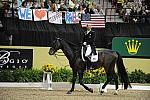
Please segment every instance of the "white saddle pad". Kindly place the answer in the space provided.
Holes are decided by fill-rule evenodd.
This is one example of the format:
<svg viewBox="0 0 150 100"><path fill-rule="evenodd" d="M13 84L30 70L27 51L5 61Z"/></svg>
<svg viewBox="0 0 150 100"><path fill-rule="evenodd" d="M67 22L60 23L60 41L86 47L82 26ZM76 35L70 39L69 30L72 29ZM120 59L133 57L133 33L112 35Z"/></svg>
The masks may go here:
<svg viewBox="0 0 150 100"><path fill-rule="evenodd" d="M91 47L90 45L86 45L87 51L86 49L85 56L86 57L88 57L91 53L92 52Z"/></svg>
<svg viewBox="0 0 150 100"><path fill-rule="evenodd" d="M93 55L93 52L91 58L91 62L97 62L98 60L98 52L96 50L96 55Z"/></svg>
<svg viewBox="0 0 150 100"><path fill-rule="evenodd" d="M93 55L92 53L91 57L87 57L92 61L90 62L97 62L98 60L98 51L96 51L96 55ZM81 52L81 56L83 61L85 61L84 57L83 48L82 46ZM90 49L87 54L92 51L91 50L91 49ZM84 55L87 56L89 55ZM90 46L90 48L91 48L91 47ZM87 52L87 51L86 50L86 52Z"/></svg>

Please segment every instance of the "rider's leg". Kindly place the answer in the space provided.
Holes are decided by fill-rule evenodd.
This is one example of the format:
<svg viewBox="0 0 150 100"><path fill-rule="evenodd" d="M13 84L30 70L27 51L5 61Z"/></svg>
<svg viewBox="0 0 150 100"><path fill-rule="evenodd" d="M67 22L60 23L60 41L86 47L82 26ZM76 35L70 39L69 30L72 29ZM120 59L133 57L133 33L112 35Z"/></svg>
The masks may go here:
<svg viewBox="0 0 150 100"><path fill-rule="evenodd" d="M91 62L87 56L85 60L86 60L86 66L87 70L90 70L91 66Z"/></svg>
<svg viewBox="0 0 150 100"><path fill-rule="evenodd" d="M95 45L91 45L92 52L95 56L96 54L96 50Z"/></svg>

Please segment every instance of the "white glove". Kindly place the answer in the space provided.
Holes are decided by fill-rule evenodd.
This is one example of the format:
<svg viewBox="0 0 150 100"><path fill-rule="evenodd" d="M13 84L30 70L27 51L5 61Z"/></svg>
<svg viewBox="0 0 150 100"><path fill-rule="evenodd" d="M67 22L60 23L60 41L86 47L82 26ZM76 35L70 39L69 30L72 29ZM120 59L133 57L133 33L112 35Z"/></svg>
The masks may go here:
<svg viewBox="0 0 150 100"><path fill-rule="evenodd" d="M88 43L84 42L83 45L86 45Z"/></svg>

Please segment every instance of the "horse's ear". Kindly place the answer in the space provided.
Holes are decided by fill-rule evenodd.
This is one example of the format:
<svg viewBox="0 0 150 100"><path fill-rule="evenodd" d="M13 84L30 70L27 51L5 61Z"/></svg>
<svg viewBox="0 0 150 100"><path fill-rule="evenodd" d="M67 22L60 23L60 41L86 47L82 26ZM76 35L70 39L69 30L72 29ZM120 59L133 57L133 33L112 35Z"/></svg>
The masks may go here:
<svg viewBox="0 0 150 100"><path fill-rule="evenodd" d="M55 39L60 40L62 39L62 32L56 32L55 35L56 33L55 38Z"/></svg>
<svg viewBox="0 0 150 100"><path fill-rule="evenodd" d="M59 35L56 31L55 36L55 37L59 37Z"/></svg>
<svg viewBox="0 0 150 100"><path fill-rule="evenodd" d="M55 35L56 39L60 38L61 34L60 32L56 32L55 34L57 35Z"/></svg>

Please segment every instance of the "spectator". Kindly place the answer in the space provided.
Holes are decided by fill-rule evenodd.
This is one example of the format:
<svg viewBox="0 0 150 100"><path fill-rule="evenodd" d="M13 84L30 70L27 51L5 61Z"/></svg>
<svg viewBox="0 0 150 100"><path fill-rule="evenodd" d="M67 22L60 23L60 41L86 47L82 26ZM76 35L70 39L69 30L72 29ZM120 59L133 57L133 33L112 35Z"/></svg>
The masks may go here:
<svg viewBox="0 0 150 100"><path fill-rule="evenodd" d="M9 16L7 16L10 9L10 6L7 1L5 4L4 2L2 9L4 9L4 16L7 17Z"/></svg>
<svg viewBox="0 0 150 100"><path fill-rule="evenodd" d="M139 18L139 22L144 23L146 22L146 16L147 14L145 10L145 9L144 5L140 11L139 12L139 16L140 14Z"/></svg>
<svg viewBox="0 0 150 100"><path fill-rule="evenodd" d="M101 5L97 5L96 7L97 11L94 13L104 15L104 11L103 11L102 7L99 6Z"/></svg>
<svg viewBox="0 0 150 100"><path fill-rule="evenodd" d="M116 12L120 14L121 9L123 8L124 0L117 0L117 11Z"/></svg>
<svg viewBox="0 0 150 100"><path fill-rule="evenodd" d="M131 10L130 17L131 15L130 19L131 17L130 22L136 23L138 19L137 20L137 15L138 15L136 7L135 7Z"/></svg>
<svg viewBox="0 0 150 100"><path fill-rule="evenodd" d="M89 4L86 8L85 13L94 14L94 12L91 8Z"/></svg>
<svg viewBox="0 0 150 100"><path fill-rule="evenodd" d="M51 11L56 12L57 12L57 7L56 3L52 3L51 6Z"/></svg>
<svg viewBox="0 0 150 100"><path fill-rule="evenodd" d="M33 6L33 2L34 2L36 1L29 0L25 0L27 3L27 8L31 8Z"/></svg>
<svg viewBox="0 0 150 100"><path fill-rule="evenodd" d="M51 0L51 3L55 3L55 0Z"/></svg>
<svg viewBox="0 0 150 100"><path fill-rule="evenodd" d="M61 3L60 8L58 8L58 12L60 11L64 12L62 11L67 11L67 8L66 8L64 3Z"/></svg>
<svg viewBox="0 0 150 100"><path fill-rule="evenodd" d="M76 0L69 0L69 7L68 5L69 12L75 11L76 9Z"/></svg>
<svg viewBox="0 0 150 100"><path fill-rule="evenodd" d="M27 1L23 1L21 7L26 8L27 8Z"/></svg>
<svg viewBox="0 0 150 100"><path fill-rule="evenodd" d="M93 1L91 6L91 10L92 9L94 13L98 13L98 11L96 7L97 7L96 3Z"/></svg>
<svg viewBox="0 0 150 100"><path fill-rule="evenodd" d="M80 5L79 8L78 8L80 13L85 14L86 7L84 5Z"/></svg>

